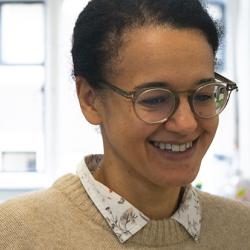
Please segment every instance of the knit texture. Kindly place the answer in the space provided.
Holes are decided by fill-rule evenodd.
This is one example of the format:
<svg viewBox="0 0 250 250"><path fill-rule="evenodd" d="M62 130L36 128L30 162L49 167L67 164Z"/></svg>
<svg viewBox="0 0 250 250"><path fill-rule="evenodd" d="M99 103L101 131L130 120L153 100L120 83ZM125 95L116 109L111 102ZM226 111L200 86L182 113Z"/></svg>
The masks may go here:
<svg viewBox="0 0 250 250"><path fill-rule="evenodd" d="M21 249L25 250L76 249L84 249L89 250L98 249L102 250L123 249L159 249L182 250L200 250L204 249L223 250L250 250L250 206L242 203L208 194L203 192L199 192L199 196L202 208L201 236L199 241L195 242L182 226L173 219L155 220L150 221L145 227L125 243L121 244L113 234L106 222L88 197L78 177L71 174L62 177L49 189L13 199L0 205L0 250L6 249L10 250Z"/></svg>

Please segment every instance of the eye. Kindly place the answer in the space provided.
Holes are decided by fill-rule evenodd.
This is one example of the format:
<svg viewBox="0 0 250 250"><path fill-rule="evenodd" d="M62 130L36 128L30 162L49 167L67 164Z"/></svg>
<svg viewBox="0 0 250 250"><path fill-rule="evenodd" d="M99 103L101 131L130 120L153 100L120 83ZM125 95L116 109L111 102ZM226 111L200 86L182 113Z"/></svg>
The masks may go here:
<svg viewBox="0 0 250 250"><path fill-rule="evenodd" d="M154 96L140 99L139 102L140 105L149 106L155 106L163 104L168 102L169 101L169 97L165 95L161 95L163 96Z"/></svg>
<svg viewBox="0 0 250 250"><path fill-rule="evenodd" d="M137 97L136 102L137 108L140 108L144 110L150 111L154 111L165 110L165 109L173 106L175 101L175 97L171 91L164 89L150 89L143 92Z"/></svg>
<svg viewBox="0 0 250 250"><path fill-rule="evenodd" d="M210 94L211 93L199 93L194 96L194 101L199 102L206 102L212 100L214 96L214 93Z"/></svg>

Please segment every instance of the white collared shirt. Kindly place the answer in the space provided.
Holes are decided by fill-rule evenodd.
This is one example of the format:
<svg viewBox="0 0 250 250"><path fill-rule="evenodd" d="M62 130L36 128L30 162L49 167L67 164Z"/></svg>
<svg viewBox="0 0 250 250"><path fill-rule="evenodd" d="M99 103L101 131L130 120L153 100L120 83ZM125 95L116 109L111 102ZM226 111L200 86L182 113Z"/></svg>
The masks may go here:
<svg viewBox="0 0 250 250"><path fill-rule="evenodd" d="M91 173L97 169L100 161L102 160L103 155L89 155L77 166L77 173L88 195L107 222L121 243L123 243L140 230L151 220L126 200L118 194L111 190L100 182L96 181ZM199 238L201 225L201 209L198 196L196 190L190 185L185 188L185 190L180 205L176 212L171 217L183 226L196 242Z"/></svg>

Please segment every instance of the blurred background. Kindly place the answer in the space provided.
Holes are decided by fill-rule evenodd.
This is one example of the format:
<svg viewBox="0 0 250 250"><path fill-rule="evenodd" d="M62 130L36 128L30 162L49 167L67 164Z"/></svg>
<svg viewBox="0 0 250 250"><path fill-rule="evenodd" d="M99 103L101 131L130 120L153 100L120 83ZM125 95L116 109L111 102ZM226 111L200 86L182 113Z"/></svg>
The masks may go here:
<svg viewBox="0 0 250 250"><path fill-rule="evenodd" d="M74 82L71 77L72 66L70 53L72 32L75 21L79 13L87 3L87 0L49 0L45 1L29 0L0 0L0 202L22 193L46 188L58 177L69 172L75 173L75 167L84 155L92 153L102 153L102 144L99 130L86 122L81 114L76 95ZM203 162L201 170L193 185L203 190L220 195L250 201L250 94L249 72L250 68L250 0L209 0L204 2L214 19L219 22L224 32L221 48L218 53L218 60L217 71L236 82L240 88L237 94L233 93L229 104L220 117L220 126L215 139Z"/></svg>

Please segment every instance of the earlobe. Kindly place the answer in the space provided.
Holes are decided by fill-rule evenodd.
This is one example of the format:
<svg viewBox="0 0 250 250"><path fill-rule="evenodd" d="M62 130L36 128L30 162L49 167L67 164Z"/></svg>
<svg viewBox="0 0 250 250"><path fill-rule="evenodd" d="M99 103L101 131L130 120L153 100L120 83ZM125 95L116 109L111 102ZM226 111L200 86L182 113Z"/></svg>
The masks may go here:
<svg viewBox="0 0 250 250"><path fill-rule="evenodd" d="M97 101L97 94L96 92L84 78L80 77L76 77L76 89L80 106L83 114L88 122L89 122L94 125L100 125L101 123L101 116L99 115Z"/></svg>

